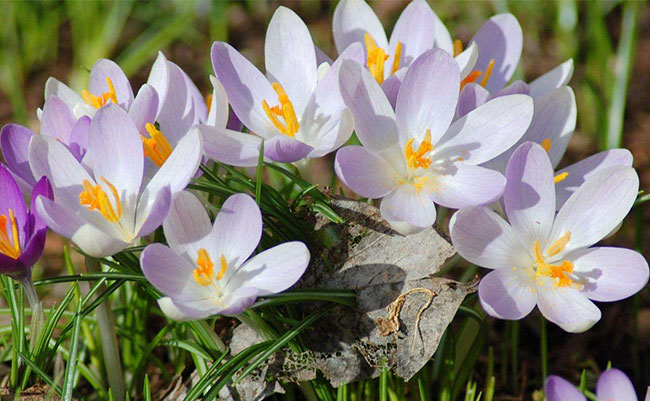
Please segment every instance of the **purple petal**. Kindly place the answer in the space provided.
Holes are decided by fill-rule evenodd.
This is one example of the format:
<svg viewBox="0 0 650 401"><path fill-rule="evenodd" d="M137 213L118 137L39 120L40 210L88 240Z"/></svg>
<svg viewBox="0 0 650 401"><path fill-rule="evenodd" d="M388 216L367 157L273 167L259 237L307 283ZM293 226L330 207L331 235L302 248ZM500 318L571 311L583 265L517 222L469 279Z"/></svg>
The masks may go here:
<svg viewBox="0 0 650 401"><path fill-rule="evenodd" d="M72 129L76 121L72 113L71 109L67 106L65 102L56 96L52 96L45 101L41 118L41 134L57 139L66 144L70 142L69 141Z"/></svg>
<svg viewBox="0 0 650 401"><path fill-rule="evenodd" d="M244 310L252 305L256 299L258 295L258 289L255 288L245 287L238 288L230 294L228 302L229 304L226 308L218 312L219 314L226 315L236 315L241 314Z"/></svg>
<svg viewBox="0 0 650 401"><path fill-rule="evenodd" d="M174 196L171 208L168 215L163 224L164 233L168 243L174 251L190 259L196 258L200 248L209 248L209 236L212 229L212 224L204 207L197 197L190 192L184 191Z"/></svg>
<svg viewBox="0 0 650 401"><path fill-rule="evenodd" d="M545 386L545 393L547 401L587 401L586 397L572 384L559 376L552 375L547 378Z"/></svg>
<svg viewBox="0 0 650 401"><path fill-rule="evenodd" d="M22 250L27 239L25 235L29 230L29 220L24 198L20 189L14 178L8 169L4 165L0 163L0 188L2 188L2 196L0 196L0 215L4 215L7 219L6 225L10 227L10 217L9 208L13 212L18 230L19 240L19 244ZM12 232L8 229L9 236Z"/></svg>
<svg viewBox="0 0 650 401"><path fill-rule="evenodd" d="M22 274L28 271L28 269L20 258L18 259L14 259L1 253L0 254L0 274Z"/></svg>
<svg viewBox="0 0 650 401"><path fill-rule="evenodd" d="M523 34L520 26L516 18L511 14L500 14L492 17L482 26L472 39L478 46L479 52L479 56L475 68L476 70L485 71L490 61L494 59L494 65L491 76L485 88L492 92L501 89L509 80L513 74L519 61L523 44Z"/></svg>
<svg viewBox="0 0 650 401"><path fill-rule="evenodd" d="M377 199L385 196L394 189L394 179L395 173L391 166L387 164L385 160L374 155L361 146L347 146L342 148L337 152L335 160L335 171L338 177L349 187L356 193L364 197Z"/></svg>
<svg viewBox="0 0 650 401"><path fill-rule="evenodd" d="M403 68L390 75L381 85L381 87L390 104L392 108L395 108L399 92L403 79L407 72L408 68Z"/></svg>
<svg viewBox="0 0 650 401"><path fill-rule="evenodd" d="M91 118L87 116L83 116L78 119L71 132L69 140L68 149L74 156L77 160L81 162L85 155L88 147Z"/></svg>
<svg viewBox="0 0 650 401"><path fill-rule="evenodd" d="M265 156L274 161L284 163L289 163L297 161L308 155L314 148L307 144L283 135L278 135L266 140L264 151Z"/></svg>
<svg viewBox="0 0 650 401"><path fill-rule="evenodd" d="M638 399L633 385L629 378L621 371L615 368L611 368L600 374L596 386L596 392L599 400L633 401L637 401Z"/></svg>
<svg viewBox="0 0 650 401"><path fill-rule="evenodd" d="M437 188L432 194L434 202L442 206L455 209L459 209L463 207L487 204L491 203L499 199L503 193L506 183L505 177L500 173L483 167L470 165L464 163L460 163L450 168L453 172L446 174L437 176Z"/></svg>
<svg viewBox="0 0 650 401"><path fill-rule="evenodd" d="M502 268L490 272L482 279L479 285L479 296L482 307L490 316L501 319L512 320L518 320L528 315L534 308L536 304L537 298L534 279L531 276L530 272L525 269L520 269Z"/></svg>
<svg viewBox="0 0 650 401"><path fill-rule="evenodd" d="M520 80L518 80L500 90L491 96L491 98L494 98L502 96L506 96L516 94L530 95L530 90L528 84Z"/></svg>
<svg viewBox="0 0 650 401"><path fill-rule="evenodd" d="M601 312L594 304L576 289L569 287L538 287L538 306L545 318L561 327L565 331L573 333L578 333L586 331L594 325L601 317Z"/></svg>
<svg viewBox="0 0 650 401"><path fill-rule="evenodd" d="M571 258L574 264L574 275L577 276L583 286L581 291L591 300L606 302L617 301L628 297L638 292L647 284L649 272L648 265L644 257L637 252L625 248L603 247L595 247L571 253Z"/></svg>
<svg viewBox="0 0 650 401"><path fill-rule="evenodd" d="M127 77L121 68L113 61L106 59L99 59L93 66L90 73L89 90L92 94L99 96L109 91L107 77L111 79L119 105L126 110L129 109L134 98L132 89Z"/></svg>
<svg viewBox="0 0 650 401"><path fill-rule="evenodd" d="M255 201L249 195L243 194L237 194L229 197L224 203L215 220L211 235L214 245L214 249L225 256L229 263L233 263L238 266L248 259L259 243L262 233L262 216L259 208Z"/></svg>
<svg viewBox="0 0 650 401"><path fill-rule="evenodd" d="M555 187L553 169L547 154L541 146L531 142L526 142L519 146L512 156L506 170L507 183L503 199L508 220L514 229L523 237L524 243L532 247L535 241L547 238L552 228L555 215Z"/></svg>
<svg viewBox="0 0 650 401"><path fill-rule="evenodd" d="M364 43L364 36L367 32L371 35L377 46L386 49L388 42L382 23L375 14L371 7L363 0L343 0L338 3L334 12L332 24L332 28L335 44L338 52L342 53L351 43L358 42Z"/></svg>
<svg viewBox="0 0 650 401"><path fill-rule="evenodd" d="M490 95L489 91L478 84L470 83L465 86L461 92L458 100L457 113L458 119L464 116L468 113L486 103L489 99Z"/></svg>
<svg viewBox="0 0 650 401"><path fill-rule="evenodd" d="M230 165L240 167L252 167L257 166L259 158L260 148L262 139L254 135L241 132L232 131L224 128L218 128L202 125L197 125L195 129L202 134L205 154L211 159Z"/></svg>
<svg viewBox="0 0 650 401"><path fill-rule="evenodd" d="M155 123L159 104L158 94L152 85L145 84L140 89L129 111L129 115L132 119L139 133L145 133L146 129L145 127L147 123Z"/></svg>
<svg viewBox="0 0 650 401"><path fill-rule="evenodd" d="M138 208L136 218L136 228L137 232L136 237L140 237L148 235L161 226L170 209L172 201L172 193L170 187L168 186L158 190L155 194L155 198L151 201L147 200L148 192L146 189L138 205ZM142 207L142 203L146 203L146 206Z"/></svg>
<svg viewBox="0 0 650 401"><path fill-rule="evenodd" d="M632 167L633 157L630 151L626 149L612 149L598 153L569 166L559 171L557 175L569 173L564 180L556 184L557 202L556 208L559 210L569 197L586 181L601 171L612 167L621 166Z"/></svg>
<svg viewBox="0 0 650 401"><path fill-rule="evenodd" d="M518 233L500 216L489 208L480 206L464 208L455 213L450 221L449 229L452 242L457 251L462 257L470 262L483 267L493 269L510 269L514 266L528 266L532 262L527 255L528 251L524 246Z"/></svg>
<svg viewBox="0 0 650 401"><path fill-rule="evenodd" d="M303 274L309 264L310 254L306 246L301 242L294 241L280 244L265 251L253 257L238 269L234 274L231 280L238 283L239 286L255 288L259 290L258 296L282 292L296 283Z"/></svg>
<svg viewBox="0 0 650 401"><path fill-rule="evenodd" d="M324 63L326 63L330 65L333 63L333 60L321 49L317 46L315 44L314 49L315 47L316 61L318 66L319 66Z"/></svg>
<svg viewBox="0 0 650 401"><path fill-rule="evenodd" d="M392 224L406 223L420 229L424 229L433 225L436 217L436 211L435 206L425 191L417 191L414 185L405 184L398 187L392 192L384 197L380 206L380 211L383 218Z"/></svg>
<svg viewBox="0 0 650 401"><path fill-rule="evenodd" d="M242 131L243 127L243 124L239 119L234 111L231 110L226 128L235 131Z"/></svg>
<svg viewBox="0 0 650 401"><path fill-rule="evenodd" d="M436 18L429 4L424 0L414 0L403 10L395 25L391 34L387 51L390 53L391 57L387 60L388 66L392 66L394 61L395 50L399 41L401 44L401 56L400 67L410 66L418 57L428 50L433 49L435 38L435 34Z"/></svg>
<svg viewBox="0 0 650 401"><path fill-rule="evenodd" d="M316 86L317 78L316 72L317 66L314 44L307 27L297 14L288 8L281 6L276 9L268 26L264 50L266 70L269 80L279 82L285 90L291 101L297 115L301 115Z"/></svg>
<svg viewBox="0 0 650 401"><path fill-rule="evenodd" d="M6 124L0 133L0 145L2 149L3 156L10 170L28 184L32 186L36 183L30 168L28 160L28 151L30 139L35 134L27 128L17 124Z"/></svg>
<svg viewBox="0 0 650 401"><path fill-rule="evenodd" d="M541 96L550 91L568 84L573 74L574 68L574 64L572 59L570 59L544 74L533 81L529 84L530 90L530 95L533 97Z"/></svg>
<svg viewBox="0 0 650 401"><path fill-rule="evenodd" d="M460 85L460 78L458 66L452 57L443 50L435 49L426 52L415 61L408 69L400 87L396 104L396 121L403 146L412 138L421 141L429 129L432 136L432 143L436 143L445 132L454 117Z"/></svg>
<svg viewBox="0 0 650 401"><path fill-rule="evenodd" d="M54 195L52 187L47 177L42 177L34 187L31 196L31 200L30 209L28 213L29 225L29 229L26 236L30 237L40 231L46 232L47 228L46 224L40 218L36 212L35 205L36 198L41 195L51 200L54 200Z"/></svg>
<svg viewBox="0 0 650 401"><path fill-rule="evenodd" d="M628 213L635 201L639 185L639 179L634 169L627 167L612 167L596 174L577 189L558 212L549 240L553 241L570 232L570 240L562 252L557 255L558 259L570 251L591 246L612 232Z"/></svg>

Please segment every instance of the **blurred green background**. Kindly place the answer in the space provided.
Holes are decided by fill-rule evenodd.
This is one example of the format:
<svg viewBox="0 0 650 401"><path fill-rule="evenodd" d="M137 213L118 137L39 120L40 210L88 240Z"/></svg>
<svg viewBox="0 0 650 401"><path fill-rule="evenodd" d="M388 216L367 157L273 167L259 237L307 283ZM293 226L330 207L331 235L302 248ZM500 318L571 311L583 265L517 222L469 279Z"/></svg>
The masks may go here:
<svg viewBox="0 0 650 401"><path fill-rule="evenodd" d="M216 40L228 41L259 66L263 63L264 31L273 11L280 4L293 8L307 23L317 45L331 56L335 56L330 20L336 1L271 1L169 0L154 2L65 0L0 2L0 123L17 122L38 130L36 108L42 106L46 77L54 76L78 90L85 88L90 67L100 57L110 57L122 66L136 88L146 80L151 65L159 50L186 71L205 95L211 91L208 77L212 70L209 58L210 44ZM633 152L643 188L650 188L650 11L645 1L484 1L428 0L454 36L466 44L485 20L494 13L511 12L520 20L524 34L524 50L516 78L531 80L569 58L574 58L575 72L571 84L576 93L578 105L578 128L570 144L564 163L572 162L602 149L625 146ZM603 323L586 334L570 336L552 329L549 338L562 343L550 346L551 366L556 373L575 375L578 369L608 360L634 374L637 384L650 382L650 297L647 289L632 300L605 307ZM650 256L650 244L647 240L650 217L638 206L634 215L615 239L615 244L636 247ZM370 1L389 32L407 1ZM520 357L523 364L539 355L536 342L527 345L524 337ZM61 253L61 243L52 244L49 257L55 258ZM499 344L499 334L497 329L488 343ZM503 327L500 322L493 322L496 329ZM624 345L625 352L617 351Z"/></svg>

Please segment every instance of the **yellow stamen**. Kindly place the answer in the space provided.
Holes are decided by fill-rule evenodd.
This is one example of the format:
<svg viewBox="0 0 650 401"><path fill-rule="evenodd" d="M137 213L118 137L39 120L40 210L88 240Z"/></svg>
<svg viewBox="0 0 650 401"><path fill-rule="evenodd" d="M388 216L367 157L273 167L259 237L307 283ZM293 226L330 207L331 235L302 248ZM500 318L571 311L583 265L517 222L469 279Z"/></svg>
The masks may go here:
<svg viewBox="0 0 650 401"><path fill-rule="evenodd" d="M535 241L534 246L537 270L536 271L536 276L546 276L557 280L554 285L561 287L566 287L572 285L572 279L567 275L573 273L573 263L569 261L563 260L560 265L554 265L546 263L540 248L539 241ZM569 233L553 244L547 253L551 256L551 250L555 246L560 247L560 245L556 245L566 237L567 237L565 242L561 245L561 249L553 254L557 254L565 246L568 241L568 237L570 237L570 233ZM541 285L544 282L540 282Z"/></svg>
<svg viewBox="0 0 650 401"><path fill-rule="evenodd" d="M211 260L209 255L205 248L200 248L198 251L198 257L196 263L199 268L193 269L193 277L196 282L202 286L206 286L211 284L214 282L212 280L214 272L214 264Z"/></svg>
<svg viewBox="0 0 650 401"><path fill-rule="evenodd" d="M209 113L211 108L211 104L213 99L213 94L211 93L207 95L206 95L205 99L207 107L207 111L209 115Z"/></svg>
<svg viewBox="0 0 650 401"><path fill-rule="evenodd" d="M434 148L431 142L431 133L429 129L427 129L425 136L419 147L417 151L413 149L412 145L414 141L414 138L411 138L407 143L405 147L405 156L409 167L414 169L421 168L429 168L432 163L431 159L425 156Z"/></svg>
<svg viewBox="0 0 650 401"><path fill-rule="evenodd" d="M453 56L456 57L463 51L463 47L462 42L458 39L457 38L454 42L453 47Z"/></svg>
<svg viewBox="0 0 650 401"><path fill-rule="evenodd" d="M9 215L9 220L6 215L0 215L0 253L1 253L13 259L18 259L22 253L21 251L18 228L13 210L10 208L8 209ZM9 221L11 230L11 238L9 235L7 228L7 221Z"/></svg>
<svg viewBox="0 0 650 401"><path fill-rule="evenodd" d="M114 104L118 104L117 98L114 86L110 78L106 76L106 80L109 90L100 96L96 96L91 93L87 90L83 90L81 94L86 103L98 109L106 104L111 100Z"/></svg>
<svg viewBox="0 0 650 401"><path fill-rule="evenodd" d="M159 167L163 165L172 152L172 148L164 135L152 123L147 123L145 127L150 136L149 139L143 135L141 137L144 148L144 155L149 158Z"/></svg>
<svg viewBox="0 0 650 401"><path fill-rule="evenodd" d="M220 280L222 278L226 271L228 266L224 255L222 254L220 258L220 266L221 264L220 270L216 278L218 280Z"/></svg>
<svg viewBox="0 0 650 401"><path fill-rule="evenodd" d="M391 74L394 74L399 68L400 64L402 47L402 43L398 41L396 45L396 49L395 50L393 64L391 72Z"/></svg>
<svg viewBox="0 0 650 401"><path fill-rule="evenodd" d="M551 142L549 138L545 138L541 143L541 145L548 154L549 151L551 146Z"/></svg>
<svg viewBox="0 0 650 401"><path fill-rule="evenodd" d="M276 106L270 107L266 100L262 100L262 106L267 116L273 125L283 134L293 138L298 131L300 126L298 121L291 101L280 83L275 82L271 85L277 94L280 105ZM280 121L279 117L283 118L284 122Z"/></svg>
<svg viewBox="0 0 650 401"><path fill-rule="evenodd" d="M571 236L571 232L567 231L564 235L557 240L548 248L546 252L549 257L552 257L556 255L563 250L569 241Z"/></svg>
<svg viewBox="0 0 650 401"><path fill-rule="evenodd" d="M559 174L554 177L554 183L559 183L565 180L569 175L569 173L568 172L564 172L560 174Z"/></svg>
<svg viewBox="0 0 650 401"><path fill-rule="evenodd" d="M100 185L93 186L89 180L83 180L84 191L79 194L80 204L87 206L90 211L97 210L101 213L104 218L110 222L115 223L119 221L122 215L122 206L118 191L115 186L103 177L99 178L107 185L114 199L116 206L116 211L107 195Z"/></svg>
<svg viewBox="0 0 650 401"><path fill-rule="evenodd" d="M390 57L386 54L385 50L377 46L376 43L370 34L366 33L364 38L367 54L367 66L371 74L379 84L382 84L384 80L384 63ZM401 45L397 47L401 47Z"/></svg>
<svg viewBox="0 0 650 401"><path fill-rule="evenodd" d="M475 70L475 71L470 72L461 82L460 88L461 90L463 89L465 85L476 82L481 75L482 75L482 71Z"/></svg>
<svg viewBox="0 0 650 401"><path fill-rule="evenodd" d="M487 84L492 73L493 68L495 63L494 60L495 59L491 59L489 63L483 78L481 82L481 86L485 87Z"/></svg>

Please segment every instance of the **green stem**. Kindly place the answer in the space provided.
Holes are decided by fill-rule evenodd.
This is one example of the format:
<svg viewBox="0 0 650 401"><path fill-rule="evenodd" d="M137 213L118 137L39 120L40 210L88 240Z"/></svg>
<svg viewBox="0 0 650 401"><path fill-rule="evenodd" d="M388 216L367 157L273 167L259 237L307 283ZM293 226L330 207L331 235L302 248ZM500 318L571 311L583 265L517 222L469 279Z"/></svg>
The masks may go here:
<svg viewBox="0 0 650 401"><path fill-rule="evenodd" d="M108 382L115 401L124 401L125 397L125 386L115 326L115 321L112 315L109 299L108 298L96 308L96 316L98 324ZM90 257L86 257L86 266L88 271L92 273L101 273L101 268L98 262ZM99 288L100 293L105 289Z"/></svg>
<svg viewBox="0 0 650 401"><path fill-rule="evenodd" d="M32 312L31 321L31 328L30 347L33 349L38 340L39 336L44 325L44 318L42 304L39 299L30 277L28 280L21 281Z"/></svg>
<svg viewBox="0 0 650 401"><path fill-rule="evenodd" d="M547 361L548 346L547 337L546 321L543 315L540 314L540 339L541 361L541 366L543 382L544 383L546 382L547 374L548 374Z"/></svg>

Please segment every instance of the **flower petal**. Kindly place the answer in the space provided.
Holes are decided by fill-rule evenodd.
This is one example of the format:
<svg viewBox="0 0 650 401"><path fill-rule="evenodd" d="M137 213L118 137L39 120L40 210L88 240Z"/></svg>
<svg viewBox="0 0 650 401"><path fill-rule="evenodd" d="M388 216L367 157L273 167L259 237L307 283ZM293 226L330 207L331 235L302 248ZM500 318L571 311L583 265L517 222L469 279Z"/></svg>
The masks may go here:
<svg viewBox="0 0 650 401"><path fill-rule="evenodd" d="M45 86L45 93L44 97L46 101L52 96L56 96L65 102L68 107L72 109L79 103L85 103L80 95L65 84L53 77L47 79Z"/></svg>
<svg viewBox="0 0 650 401"><path fill-rule="evenodd" d="M89 86L89 91L96 96L100 96L109 91L107 78L111 79L119 105L123 107L126 111L129 109L134 98L133 91L130 82L121 68L114 62L108 59L99 59L93 66L90 73Z"/></svg>
<svg viewBox="0 0 650 401"><path fill-rule="evenodd" d="M611 368L600 374L596 386L596 394L599 400L635 401L638 400L634 387L632 383L625 373L615 368Z"/></svg>
<svg viewBox="0 0 650 401"><path fill-rule="evenodd" d="M490 93L483 87L478 84L472 83L468 83L462 90L458 99L457 112L458 118L461 118L470 112L486 103L490 98Z"/></svg>
<svg viewBox="0 0 650 401"><path fill-rule="evenodd" d="M647 262L641 254L630 249L610 247L595 247L581 250L569 255L574 265L574 275L580 279L579 283L583 285L582 292L591 300L606 302L617 301L628 297L640 291L648 282L649 271Z"/></svg>
<svg viewBox="0 0 650 401"><path fill-rule="evenodd" d="M559 210L569 197L586 181L601 171L612 167L621 166L632 167L633 157L630 151L626 149L613 149L601 152L586 158L559 171L556 175L560 175L566 173L568 174L564 180L556 184L557 204L556 208Z"/></svg>
<svg viewBox="0 0 650 401"><path fill-rule="evenodd" d="M462 257L472 263L489 269L510 269L514 266L528 266L532 262L517 232L499 215L487 207L480 206L461 209L452 216L449 227L452 243Z"/></svg>
<svg viewBox="0 0 650 401"><path fill-rule="evenodd" d="M22 192L11 173L4 165L0 163L0 188L2 188L2 196L0 196L0 215L4 215L9 220L10 216L9 209L11 209L15 218L18 230L19 242L21 249L23 248L27 239L26 236L29 230L29 221L26 207ZM0 229L7 229L3 225Z"/></svg>
<svg viewBox="0 0 650 401"><path fill-rule="evenodd" d="M41 134L57 139L66 144L69 143L69 140L72 129L76 121L72 113L71 109L67 106L65 102L56 96L52 96L46 100L41 117Z"/></svg>
<svg viewBox="0 0 650 401"><path fill-rule="evenodd" d="M627 214L635 201L639 185L639 179L633 168L621 166L603 170L596 174L577 189L574 193L565 203L558 213L549 239L551 242L570 232L570 240L562 252L556 256L560 258L570 251L591 246L602 239L614 230Z"/></svg>
<svg viewBox="0 0 650 401"><path fill-rule="evenodd" d="M487 204L491 203L499 199L503 193L506 183L505 177L500 173L480 166L476 166L463 163L458 163L456 166L452 167L453 173L436 176L437 183L436 188L432 194L434 202L442 206L457 209L464 207Z"/></svg>
<svg viewBox="0 0 650 401"><path fill-rule="evenodd" d="M281 6L275 10L267 29L264 53L266 69L269 80L278 82L282 85L290 99L297 115L301 115L316 86L317 79L316 72L317 68L314 44L307 26L297 14L288 8Z"/></svg>
<svg viewBox="0 0 650 401"><path fill-rule="evenodd" d="M233 291L230 295L228 301L228 306L224 309L221 310L217 313L224 315L239 315L246 309L252 305L256 299L258 295L258 289L249 287L240 287Z"/></svg>
<svg viewBox="0 0 650 401"><path fill-rule="evenodd" d="M552 375L547 378L544 391L546 396L547 401L587 401L586 397L572 384L559 376Z"/></svg>
<svg viewBox="0 0 650 401"><path fill-rule="evenodd" d="M400 67L409 66L421 55L428 50L433 48L435 39L435 33L436 19L432 10L428 3L424 0L414 0L403 10L395 25L391 34L387 50L391 56L387 59L388 66L392 66L394 61L395 51L399 41L401 44L401 59L399 63ZM386 69L387 74L390 74L390 70Z"/></svg>
<svg viewBox="0 0 650 401"><path fill-rule="evenodd" d="M212 229L212 224L204 207L197 197L190 192L184 191L174 196L171 208L168 215L163 224L165 236L170 247L176 252L192 260L196 258L198 253L199 248L207 248L209 245L208 238Z"/></svg>
<svg viewBox="0 0 650 401"><path fill-rule="evenodd" d="M219 253L224 255L229 264L232 263L236 266L240 265L247 259L248 259L259 243L262 233L262 216L259 208L256 202L249 195L243 194L236 194L230 196L224 203L216 218L211 232L211 236L213 243L213 249Z"/></svg>
<svg viewBox="0 0 650 401"><path fill-rule="evenodd" d="M385 196L394 189L394 179L395 173L391 167L381 158L374 155L361 146L347 146L342 148L337 152L335 160L335 171L338 177L349 187L356 193L364 197L377 199Z"/></svg>
<svg viewBox="0 0 650 401"><path fill-rule="evenodd" d="M402 82L405 75L409 68L401 68L393 74L388 77L381 85L381 87L390 104L392 108L395 108L397 101L397 99Z"/></svg>
<svg viewBox="0 0 650 401"><path fill-rule="evenodd" d="M548 286L538 286L538 306L545 318L561 327L565 331L573 333L578 333L586 331L594 325L601 317L601 311L588 299L576 289L570 287Z"/></svg>
<svg viewBox="0 0 650 401"><path fill-rule="evenodd" d="M262 139L254 135L234 131L224 128L219 128L203 125L197 125L193 129L199 132L203 138L204 150L206 155L211 159L230 165L240 167L252 167L257 166Z"/></svg>
<svg viewBox="0 0 650 401"><path fill-rule="evenodd" d="M401 84L396 103L396 121L400 135L401 145L404 146L411 138L415 138L419 142L424 138L426 131L430 130L434 145L442 137L454 117L460 85L460 76L457 64L451 56L443 50L435 49L425 53L410 66Z"/></svg>
<svg viewBox="0 0 650 401"><path fill-rule="evenodd" d="M172 193L170 187L167 186L152 194L153 195L150 200L150 192L146 189L140 198L135 218L135 226L136 238L148 235L157 229L161 225L168 214L172 203Z"/></svg>
<svg viewBox="0 0 650 401"><path fill-rule="evenodd" d="M254 256L237 270L234 274L231 280L239 286L259 289L258 296L278 293L283 291L294 285L301 277L309 264L310 254L306 246L302 242L295 241L291 242L286 242L266 250Z"/></svg>
<svg viewBox="0 0 650 401"><path fill-rule="evenodd" d="M91 121L91 118L87 116L83 116L78 119L76 123L73 127L70 135L68 147L69 151L73 154L76 159L81 162L87 151Z"/></svg>
<svg viewBox="0 0 650 401"><path fill-rule="evenodd" d="M454 58L457 63L459 67L461 81L463 79L473 71L475 65L478 58L478 46L472 42L467 49L463 51Z"/></svg>
<svg viewBox="0 0 650 401"><path fill-rule="evenodd" d="M452 123L449 129L440 141L437 148L434 152L434 157L444 158L449 157L453 159L460 157L467 163L475 165L481 164L494 158L514 145L523 135L530 124L533 114L533 100L527 95L512 95L497 98L488 102Z"/></svg>
<svg viewBox="0 0 650 401"><path fill-rule="evenodd" d="M139 133L145 133L146 129L145 127L147 123L155 123L159 105L159 100L158 95L154 87L148 84L144 84L140 89L129 111L129 115L132 119Z"/></svg>
<svg viewBox="0 0 650 401"><path fill-rule="evenodd" d="M507 183L503 198L505 209L509 222L522 238L526 245L530 245L531 249L535 241L546 239L552 230L556 207L555 187L553 169L547 154L541 146L531 142L526 142L519 146L512 156L506 170Z"/></svg>
<svg viewBox="0 0 650 401"><path fill-rule="evenodd" d="M500 89L510 80L518 64L523 46L523 35L521 27L515 17L511 14L499 14L492 17L487 21L474 36L471 41L478 45L479 52L479 56L475 66L475 70L485 71L491 60L494 60L494 67L486 87L491 93Z"/></svg>
<svg viewBox="0 0 650 401"><path fill-rule="evenodd" d="M29 185L32 186L36 183L31 170L28 159L28 152L30 139L35 134L29 129L17 124L6 124L0 133L0 146L2 149L3 157L12 173Z"/></svg>
<svg viewBox="0 0 650 401"><path fill-rule="evenodd" d="M530 90L530 95L533 97L537 97L568 84L573 74L574 68L574 64L572 59L569 59L555 68L539 77L529 84Z"/></svg>
<svg viewBox="0 0 650 401"><path fill-rule="evenodd" d="M453 43L449 32L445 25L436 13L432 9L435 19L435 47L440 48L444 50L449 54L453 54Z"/></svg>
<svg viewBox="0 0 650 401"><path fill-rule="evenodd" d="M274 161L282 163L289 163L297 161L307 156L314 148L307 144L298 140L282 135L277 135L266 140L264 151L265 156Z"/></svg>
<svg viewBox="0 0 650 401"><path fill-rule="evenodd" d="M173 193L181 192L187 185L195 174L201 161L203 152L203 145L202 138L198 130L192 130L180 140L167 159L162 165L149 182L145 188L154 194L167 185Z"/></svg>
<svg viewBox="0 0 650 401"><path fill-rule="evenodd" d="M208 116L206 121L206 125L218 128L225 128L228 122L229 105L227 96L224 88L220 81L215 77L211 75L210 80L213 87L212 100L209 110Z"/></svg>
<svg viewBox="0 0 650 401"><path fill-rule="evenodd" d="M200 319L200 318L210 316L208 315L196 316L188 314L184 312L185 308L180 307L175 304L172 298L168 297L160 297L157 301L160 308L165 315L171 319L177 321L190 321Z"/></svg>
<svg viewBox="0 0 650 401"><path fill-rule="evenodd" d="M200 291L200 286L193 279L192 273L195 267L190 261L163 244L155 243L147 246L143 251L140 257L142 270L146 278L152 285L165 294L174 298L187 299L195 299L199 292L208 292L206 291Z"/></svg>
<svg viewBox="0 0 650 401"><path fill-rule="evenodd" d="M342 53L351 43L358 42L364 43L364 36L366 33L370 34L378 47L387 49L388 41L382 24L370 6L363 0L342 0L337 5L334 12L332 24L332 29L335 43L338 53Z"/></svg>
<svg viewBox="0 0 650 401"><path fill-rule="evenodd" d="M188 87L189 78L186 79L186 74L174 63L166 61L167 93L165 97L161 97L159 92L160 111L157 115L157 119L161 131L173 147L177 144L197 121L196 107L192 98L191 87Z"/></svg>
<svg viewBox="0 0 650 401"><path fill-rule="evenodd" d="M422 230L433 225L436 217L436 211L435 206L425 191L418 191L414 185L405 184L399 186L395 190L384 197L380 206L380 211L383 218L393 225L395 223L406 223Z"/></svg>
<svg viewBox="0 0 650 401"><path fill-rule="evenodd" d="M169 67L166 58L163 53L159 51L156 59L151 68L151 70L146 83L151 86L156 90L158 97L158 107L157 116L161 111L167 95L169 86Z"/></svg>
<svg viewBox="0 0 650 401"><path fill-rule="evenodd" d="M490 316L501 319L512 320L518 320L528 315L535 307L537 300L534 277L534 273L530 273L530 269L506 268L501 268L490 272L480 281L479 288L479 296L482 307Z"/></svg>

